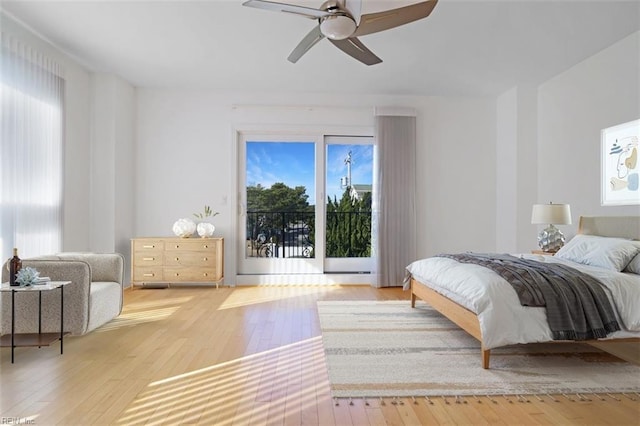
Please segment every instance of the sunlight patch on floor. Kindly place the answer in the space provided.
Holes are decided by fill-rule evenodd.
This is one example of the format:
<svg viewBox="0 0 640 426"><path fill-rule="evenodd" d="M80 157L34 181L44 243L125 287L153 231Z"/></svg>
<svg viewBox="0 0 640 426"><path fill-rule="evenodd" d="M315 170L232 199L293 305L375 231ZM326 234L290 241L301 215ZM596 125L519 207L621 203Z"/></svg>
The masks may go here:
<svg viewBox="0 0 640 426"><path fill-rule="evenodd" d="M123 312L117 317L108 323L95 330L95 332L104 332L127 327L153 322L161 321L166 319L172 315L184 304L190 301L193 297L175 297L147 302L127 303L123 308Z"/></svg>
<svg viewBox="0 0 640 426"><path fill-rule="evenodd" d="M117 424L138 425L150 425L188 423L213 424L250 424L261 422L279 412L282 417L289 411L298 415L306 409L311 411L310 416L317 416L317 400L323 392L328 399L328 382L321 336L313 338L202 368L150 383L147 390L139 394L119 420Z"/></svg>
<svg viewBox="0 0 640 426"><path fill-rule="evenodd" d="M153 308L169 305L181 305L187 303L194 298L190 296L188 297L172 297L164 299L158 300L149 301L141 302L127 302L123 309L123 313L131 310L137 310Z"/></svg>
<svg viewBox="0 0 640 426"><path fill-rule="evenodd" d="M328 286L284 285L274 286L264 286L236 287L232 293L224 300L218 308L220 310L229 309L287 299L296 298L302 295L323 294L329 293L340 289L340 286L334 285Z"/></svg>
<svg viewBox="0 0 640 426"><path fill-rule="evenodd" d="M158 309L148 310L140 312L124 313L110 321L110 322L95 330L96 333L104 332L127 327L134 326L146 323L161 321L166 319L176 312L181 307L177 306L178 307L171 307Z"/></svg>

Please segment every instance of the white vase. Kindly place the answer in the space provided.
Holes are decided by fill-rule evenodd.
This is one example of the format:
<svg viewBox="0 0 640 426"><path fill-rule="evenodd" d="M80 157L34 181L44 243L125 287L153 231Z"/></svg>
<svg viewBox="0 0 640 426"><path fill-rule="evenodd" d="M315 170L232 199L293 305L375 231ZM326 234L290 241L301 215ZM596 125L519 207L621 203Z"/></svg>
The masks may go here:
<svg viewBox="0 0 640 426"><path fill-rule="evenodd" d="M176 236L183 238L187 238L193 234L196 230L196 226L195 222L187 218L183 218L175 222L173 226L173 231Z"/></svg>
<svg viewBox="0 0 640 426"><path fill-rule="evenodd" d="M197 232L199 236L203 238L207 238L212 236L215 230L215 226L213 224L206 222L200 222L197 226Z"/></svg>

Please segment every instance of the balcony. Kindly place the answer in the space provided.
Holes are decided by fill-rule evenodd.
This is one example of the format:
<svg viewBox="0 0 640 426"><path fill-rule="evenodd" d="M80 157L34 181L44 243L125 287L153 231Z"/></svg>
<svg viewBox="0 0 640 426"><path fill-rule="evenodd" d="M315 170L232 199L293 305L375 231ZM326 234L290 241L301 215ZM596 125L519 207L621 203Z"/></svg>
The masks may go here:
<svg viewBox="0 0 640 426"><path fill-rule="evenodd" d="M252 211L247 213L247 225L246 258L315 258L315 211ZM369 257L371 250L371 211L366 212L328 212L326 218L327 257Z"/></svg>

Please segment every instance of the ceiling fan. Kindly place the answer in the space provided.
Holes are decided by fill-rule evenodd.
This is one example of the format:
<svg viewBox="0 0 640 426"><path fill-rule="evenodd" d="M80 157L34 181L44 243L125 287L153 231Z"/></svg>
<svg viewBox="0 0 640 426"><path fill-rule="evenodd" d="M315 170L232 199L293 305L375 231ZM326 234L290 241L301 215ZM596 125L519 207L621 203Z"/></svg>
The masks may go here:
<svg viewBox="0 0 640 426"><path fill-rule="evenodd" d="M323 38L327 38L331 43L350 56L367 65L374 65L383 61L359 41L358 37L400 26L429 16L439 0L429 0L407 6L375 13L361 15L361 0L327 0L318 9L289 4L260 0L248 0L242 5L272 11L289 13L312 19L318 19L318 24L300 42L291 53L287 59L294 64L310 49Z"/></svg>

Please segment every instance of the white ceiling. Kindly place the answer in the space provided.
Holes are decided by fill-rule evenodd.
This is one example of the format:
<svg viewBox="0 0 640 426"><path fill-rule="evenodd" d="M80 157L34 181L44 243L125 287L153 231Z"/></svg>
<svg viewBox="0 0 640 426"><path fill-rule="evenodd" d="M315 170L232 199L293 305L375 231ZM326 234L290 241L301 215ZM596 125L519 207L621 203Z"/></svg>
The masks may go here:
<svg viewBox="0 0 640 426"><path fill-rule="evenodd" d="M640 1L599 1L587 0L553 1L531 0L526 1L440 0L430 17L390 30L362 37L361 41L382 59L384 63L368 67L354 60L323 39L296 64L289 63L286 58L299 41L315 25L314 21L297 16L243 7L242 0L158 1L10 1L0 0L4 12L29 27L92 70L113 73L140 87L207 88L223 90L436 95L496 95L518 84L538 84L640 29ZM368 13L414 2L402 0L363 0L362 12ZM292 1L296 4L317 8L323 0Z"/></svg>

